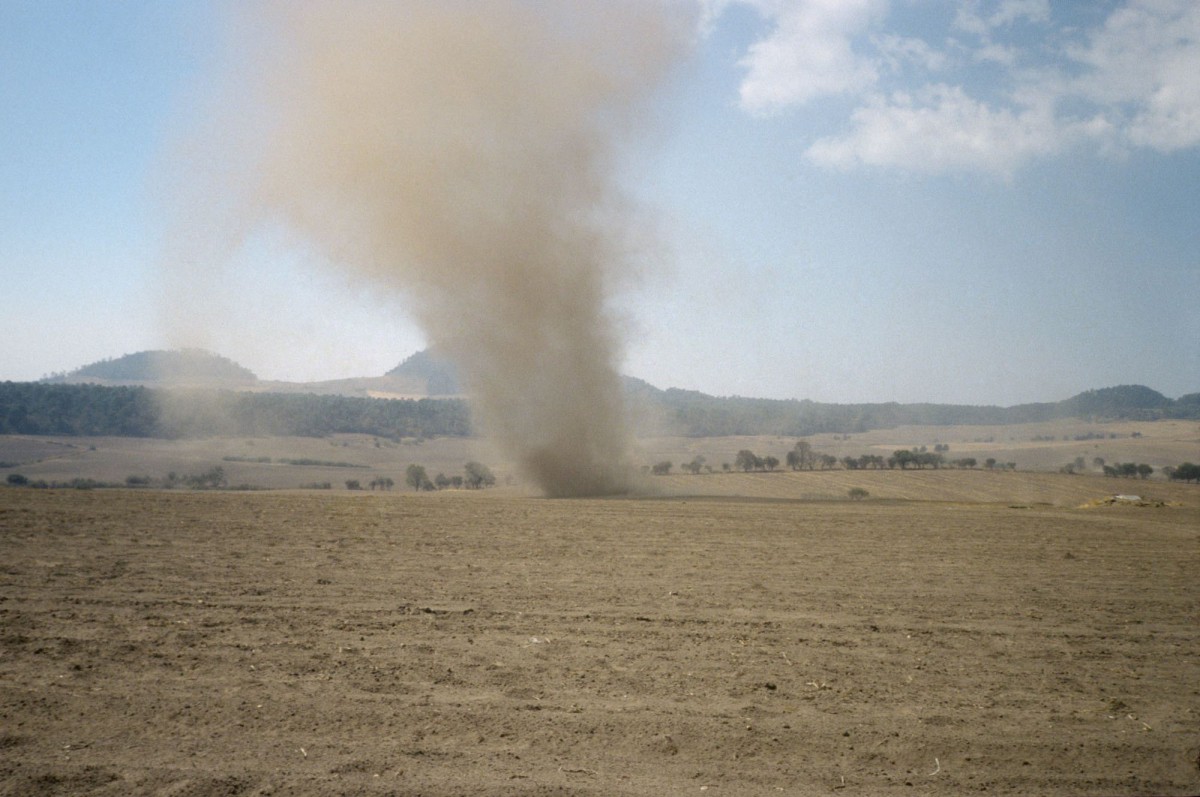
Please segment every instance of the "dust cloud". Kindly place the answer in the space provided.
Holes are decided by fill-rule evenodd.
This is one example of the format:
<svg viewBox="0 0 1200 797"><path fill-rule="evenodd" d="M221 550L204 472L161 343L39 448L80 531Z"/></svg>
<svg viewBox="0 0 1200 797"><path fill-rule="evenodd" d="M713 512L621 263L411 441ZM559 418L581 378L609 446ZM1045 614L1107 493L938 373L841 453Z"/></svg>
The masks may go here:
<svg viewBox="0 0 1200 797"><path fill-rule="evenodd" d="M192 183L222 195L189 199L190 208L209 200L226 207L226 242L261 224L283 228L334 266L402 295L433 347L458 365L483 428L550 497L604 494L628 490L627 429L623 389L616 369L623 343L611 298L633 272L646 243L636 208L618 187L622 156L646 129L650 98L682 51L691 21L667 2L527 2L408 0L404 2L288 3L233 8L231 60L216 118L205 119L191 132L195 164L207 172ZM230 248L208 241L203 249L220 252Z"/></svg>

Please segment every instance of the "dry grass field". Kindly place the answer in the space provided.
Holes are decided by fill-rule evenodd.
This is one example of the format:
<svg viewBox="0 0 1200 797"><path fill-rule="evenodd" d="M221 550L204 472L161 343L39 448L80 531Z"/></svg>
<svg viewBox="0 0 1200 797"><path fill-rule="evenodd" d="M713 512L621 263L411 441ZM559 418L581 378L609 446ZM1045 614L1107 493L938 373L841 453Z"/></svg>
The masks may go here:
<svg viewBox="0 0 1200 797"><path fill-rule="evenodd" d="M740 448L783 461L797 439L780 437L652 438L635 441L631 464L643 467L665 460L673 463L672 477L650 479L645 488L665 492L788 498L844 497L848 488L858 485L879 497L984 500L1045 500L1039 475L1022 496L1019 486L1032 473L1057 473L1061 466L1082 456L1092 476L1100 474L1091 464L1097 456L1109 462L1145 462L1156 469L1151 483L1162 483L1161 468L1187 461L1200 462L1200 423L1188 421L1089 423L1082 421L1006 426L902 427L853 435L817 435L807 438L817 453L838 457L874 454L886 457L899 448L948 446L947 460L973 456L980 464L979 476L1001 476L982 472L985 459L1017 463L1017 473L1006 482L981 478L964 484L947 476L934 477L925 472L909 483L878 479L879 474L840 471L788 474L783 471L735 479L721 472L723 463L733 463ZM345 489L345 481L358 480L364 487L375 477L389 477L402 489L407 465L422 464L432 479L437 473L461 474L464 462L477 460L489 465L502 483L522 488L514 469L485 440L470 438L395 441L363 435L335 435L324 438L215 438L179 440L124 438L0 436L0 479L17 471L31 479L62 483L79 478L122 484L129 475L160 480L170 474L195 474L220 465L230 484L285 490L327 481L335 489ZM700 454L721 479L681 476L681 465ZM1099 492L1137 492L1145 485L1111 478ZM1070 498L1091 497L1098 488L1088 485ZM941 479L953 493L929 492ZM297 465L282 460L337 463Z"/></svg>
<svg viewBox="0 0 1200 797"><path fill-rule="evenodd" d="M871 474L762 474L665 477L657 499L545 500L502 490L425 494L330 491L234 492L0 489L0 795L266 795L639 794L1194 794L1200 792L1200 487L1149 481L1136 487L1167 506L1078 506L1113 490L1114 480L1053 474L899 471ZM796 500L798 495L841 495L851 476L881 500Z"/></svg>
<svg viewBox="0 0 1200 797"><path fill-rule="evenodd" d="M286 437L276 438L213 438L177 440L118 437L52 437L0 436L0 461L14 464L0 473L19 472L32 479L63 483L79 477L123 484L128 475L162 479L170 473L196 474L218 465L223 468L231 485L247 484L266 489L295 489L307 484L327 482L342 490L346 480L358 480L364 485L377 476L388 476L403 487L405 467L415 462L425 465L431 478L438 472L461 473L464 462L474 459L490 463L498 460L485 440L465 438L441 438L436 440L399 442L363 435L338 435L325 438ZM283 460L337 463L341 466L287 464ZM270 463L254 461L266 458Z"/></svg>

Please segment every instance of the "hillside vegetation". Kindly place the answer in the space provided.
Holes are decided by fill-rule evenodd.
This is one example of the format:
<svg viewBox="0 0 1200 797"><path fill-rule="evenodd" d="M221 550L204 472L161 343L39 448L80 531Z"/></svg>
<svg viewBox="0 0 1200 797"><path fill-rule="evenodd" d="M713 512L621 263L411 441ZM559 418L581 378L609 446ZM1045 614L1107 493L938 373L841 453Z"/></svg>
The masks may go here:
<svg viewBox="0 0 1200 797"><path fill-rule="evenodd" d="M253 383L258 379L253 372L229 359L214 353L199 349L149 350L96 362L67 373L54 375L43 381L54 383L67 383L100 380L114 382L140 382L195 383Z"/></svg>
<svg viewBox="0 0 1200 797"><path fill-rule="evenodd" d="M636 403L655 412L646 415L657 418L663 433L700 437L742 435L777 435L798 437L824 433L858 433L901 426L997 425L1034 423L1074 418L1106 420L1200 419L1200 392L1173 400L1150 388L1138 384L1091 390L1059 402L1023 404L1010 407L916 403L829 404L803 400L777 400L734 397L714 397L696 391L640 389L634 394Z"/></svg>
<svg viewBox="0 0 1200 797"><path fill-rule="evenodd" d="M439 357L427 349L414 353L384 375L390 377L406 377L425 381L427 395L432 396L441 396L454 395L463 392L457 369L452 363Z"/></svg>
<svg viewBox="0 0 1200 797"><path fill-rule="evenodd" d="M159 437L199 437L225 435L262 436L284 435L317 437L339 433L361 433L393 438L470 434L468 405L460 399L376 399L326 395L259 393L212 390L174 391L142 387L113 387L84 384L6 383L0 383L0 434Z"/></svg>
<svg viewBox="0 0 1200 797"><path fill-rule="evenodd" d="M0 384L0 433L159 436L234 434L324 435L334 433L360 433L394 436L469 435L468 405L455 396L463 390L454 365L427 350L414 353L382 377L319 383L261 383L252 372L226 358L200 350L146 351L96 363L33 384L9 383ZM714 396L691 390L660 389L638 378L622 378L635 431L641 436L725 437L743 435L810 436L820 434L855 434L904 426L997 425L1029 424L1075 418L1088 421L1200 419L1200 392L1172 399L1144 385L1126 385L1090 390L1061 401L1023 404L1009 407L895 402L852 404ZM154 391L181 386L212 389L204 400L165 419L159 410L165 395ZM427 399L397 405L392 398L368 398L395 390L395 381L423 387ZM371 381L380 381L378 393L369 391Z"/></svg>
<svg viewBox="0 0 1200 797"><path fill-rule="evenodd" d="M140 386L0 382L0 434L114 435L118 436L297 435L320 436L337 433L359 433L393 437L422 437L471 434L468 404L460 398L389 399L296 393L256 393L243 391L194 389L186 392ZM662 391L635 380L627 380L627 395L639 434L670 434L691 437L724 437L746 435L808 436L822 433L847 434L906 426L1011 425L1077 418L1093 421L1126 420L1200 419L1200 393L1173 400L1140 385L1093 390L1062 402L999 407L898 403L851 405L741 398L722 398L673 389Z"/></svg>

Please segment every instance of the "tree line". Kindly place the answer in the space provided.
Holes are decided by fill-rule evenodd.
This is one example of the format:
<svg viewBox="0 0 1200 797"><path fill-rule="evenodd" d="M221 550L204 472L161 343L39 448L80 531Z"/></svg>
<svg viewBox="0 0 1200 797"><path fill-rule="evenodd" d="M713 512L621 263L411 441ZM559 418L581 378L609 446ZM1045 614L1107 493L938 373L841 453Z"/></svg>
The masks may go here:
<svg viewBox="0 0 1200 797"><path fill-rule="evenodd" d="M407 437L463 436L471 434L470 414L466 402L459 399L381 399L308 394L257 393L220 390L173 391L136 386L2 382L0 386L0 434L155 437L164 438L199 437L227 435L252 436L304 436L317 437L338 433L361 433L396 439Z"/></svg>
<svg viewBox="0 0 1200 797"><path fill-rule="evenodd" d="M171 489L184 488L198 490L223 489L254 490L263 489L249 484L230 485L223 466L215 465L199 473L187 474L172 472L161 478L155 478L148 475L130 475L122 482L108 482L85 478L78 478L66 481L33 480L21 473L11 473L6 476L5 484L10 487L95 489L100 488L148 488ZM487 466L476 461L465 462L462 475L448 476L440 472L431 480L428 476L425 467L418 464L410 464L405 471L405 483L417 491L453 488L480 489L496 485L496 477ZM395 486L395 480L388 476L377 476L365 484L371 490L391 491ZM365 489L361 479L348 479L344 482L346 489L354 491ZM304 489L333 489L330 481L299 485Z"/></svg>
<svg viewBox="0 0 1200 797"><path fill-rule="evenodd" d="M246 484L229 485L224 469L220 466L213 466L199 473L183 474L172 471L164 477L156 479L148 475L131 474L122 482L111 482L89 478L79 477L64 481L57 481L41 479L31 479L21 473L9 473L6 478L6 484L11 487L27 487L37 489L71 489L144 488L209 490L214 489L254 490L261 488Z"/></svg>
<svg viewBox="0 0 1200 797"><path fill-rule="evenodd" d="M226 390L170 390L138 386L113 387L90 384L0 382L0 434L110 435L144 437L197 437L219 435L285 435L318 436L341 432L373 434L384 437L460 436L472 433L468 403L456 398L388 399L306 394L255 393ZM698 437L750 435L801 437L824 432L846 434L902 425L1007 424L1053 420L1069 417L1143 419L1200 417L1200 392L1172 400L1140 385L1086 392L1063 402L1019 405L1010 408L925 404L825 404L809 401L716 397L694 391L660 390L638 380L626 379L626 395L632 417L648 424L641 431ZM163 399L168 395L188 398L171 403L172 412L163 412Z"/></svg>
<svg viewBox="0 0 1200 797"><path fill-rule="evenodd" d="M441 472L431 479L425 467L419 464L410 464L406 470L405 480L407 485L418 491L429 491L453 488L481 489L495 485L496 479L491 470L485 465L476 461L468 461L463 467L463 474L448 476Z"/></svg>
<svg viewBox="0 0 1200 797"><path fill-rule="evenodd" d="M792 471L841 468L849 470L886 469L914 469L951 467L962 469L976 468L980 464L974 456L947 460L948 444L937 444L931 452L925 445L915 449L895 450L891 456L868 454L838 457L828 454L817 453L808 441L799 441L786 453L783 461L773 455L759 456L749 449L739 450L732 463L722 463L721 468L724 472L776 471L782 463ZM696 456L692 461L680 464L682 470L695 474L715 471L703 456ZM994 458L986 458L982 466L989 470L1016 470L1016 462L1001 463ZM673 465L670 461L661 461L647 468L653 475L668 475Z"/></svg>
<svg viewBox="0 0 1200 797"><path fill-rule="evenodd" d="M1200 393L1189 394L1173 400L1145 386L1131 385L1087 391L1064 401L1023 404L1010 407L934 404L869 403L861 404L830 404L804 400L784 400L713 396L696 391L674 389L660 390L638 380L627 380L627 391L635 417L642 416L653 420L643 431L698 437L771 435L797 438L822 433L857 433L906 425L1006 425L1041 422L1072 418L1137 420L1180 419L1200 419Z"/></svg>
<svg viewBox="0 0 1200 797"><path fill-rule="evenodd" d="M988 470L1016 470L1016 462L1001 462L991 456L980 463L975 457L947 458L949 444L938 444L930 451L926 446L897 450L889 457L871 454L837 457L816 452L808 441L799 441L786 453L783 463L792 471L842 468L847 470L940 468L973 469L981 466ZM732 463L722 463L721 471L776 471L782 462L775 456L760 457L747 448L738 451ZM1092 460L1092 468L1108 477L1147 479L1156 471L1147 463L1107 463L1101 456ZM1186 461L1178 466L1162 467L1162 474L1170 480L1187 482L1200 481L1200 465ZM694 474L716 472L703 455L697 455L690 462L680 463L681 470ZM1070 474L1087 472L1087 462L1080 456L1060 468L1060 472ZM644 469L654 475L669 475L674 463L664 460Z"/></svg>
<svg viewBox="0 0 1200 797"><path fill-rule="evenodd" d="M0 434L106 435L144 437L198 437L220 435L268 436L273 435L323 436L334 433L363 433L392 438L470 435L470 410L465 400L452 398L389 399L307 394L256 393L225 390L170 390L137 386L105 386L90 384L4 382L0 384ZM1011 408L899 403L838 405L807 401L712 397L695 391L661 390L636 380L627 380L626 393L632 417L648 419L642 431L698 437L742 435L806 436L822 432L846 434L902 425L1005 424L1045 421L1071 417L1143 419L1200 417L1200 392L1172 400L1146 387L1128 386L1088 392L1062 402L1020 405ZM169 414L163 410L166 396L185 398L171 401Z"/></svg>

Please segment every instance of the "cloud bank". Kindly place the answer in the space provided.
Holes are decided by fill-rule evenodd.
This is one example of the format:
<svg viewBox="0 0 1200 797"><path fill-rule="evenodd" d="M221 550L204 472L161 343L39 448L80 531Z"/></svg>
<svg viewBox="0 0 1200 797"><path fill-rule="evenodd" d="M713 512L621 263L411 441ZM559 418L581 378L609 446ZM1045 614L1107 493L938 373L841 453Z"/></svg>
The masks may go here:
<svg viewBox="0 0 1200 797"><path fill-rule="evenodd" d="M855 106L837 130L808 144L803 154L809 161L828 168L885 167L917 172L974 171L1005 177L1036 158L1086 146L1109 154L1144 149L1168 153L1200 146L1200 5L1190 0L1134 0L1100 7L1054 9L1047 0L1006 0L965 3L939 21L903 35L890 29L896 9L886 0L732 0L753 7L771 27L769 33L749 46L740 64L745 73L740 87L740 107L755 115L779 115L831 98L850 99Z"/></svg>

